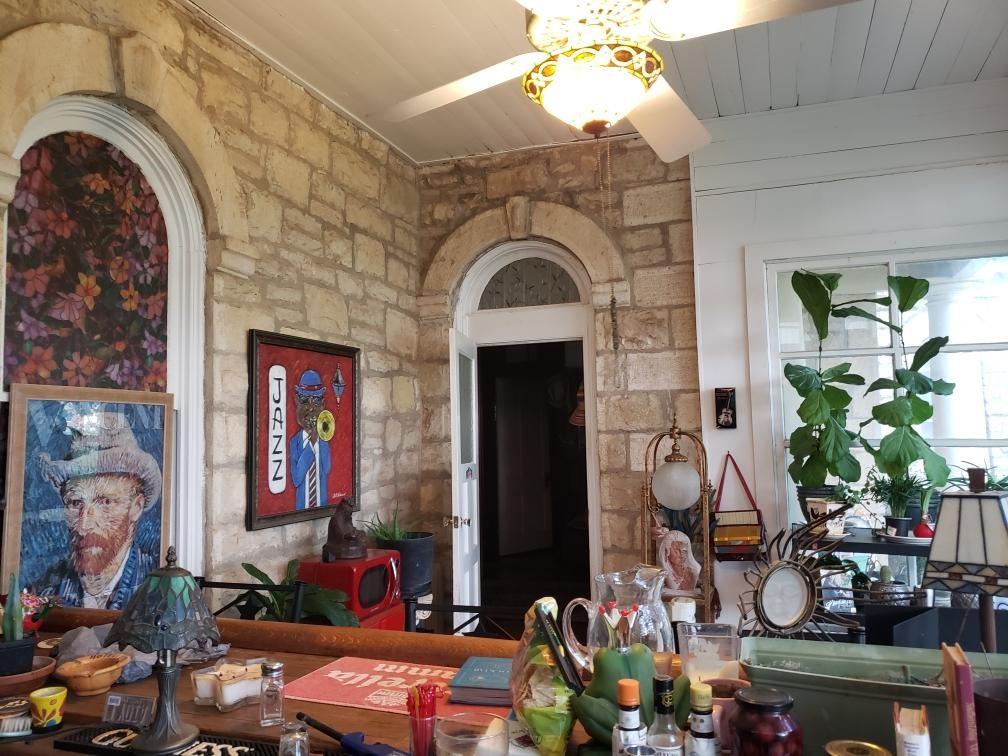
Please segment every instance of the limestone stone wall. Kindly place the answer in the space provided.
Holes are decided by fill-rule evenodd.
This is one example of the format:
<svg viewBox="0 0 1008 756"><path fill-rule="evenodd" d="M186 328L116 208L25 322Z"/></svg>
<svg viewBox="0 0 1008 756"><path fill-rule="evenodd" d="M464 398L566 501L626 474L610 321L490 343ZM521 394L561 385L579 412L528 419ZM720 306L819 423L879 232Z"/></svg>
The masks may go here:
<svg viewBox="0 0 1008 756"><path fill-rule="evenodd" d="M0 0L0 40L12 62L0 75L0 156L7 157L25 121L52 97L76 92L105 95L139 113L175 148L192 179L206 218L208 241L206 324L206 574L220 580L244 577L239 563L250 560L275 576L288 559L318 552L324 539L326 519L247 533L244 524L246 476L247 331L254 328L358 346L362 349L363 402L362 499L364 516L400 503L405 511L415 510L419 495L420 453L416 297L419 277L418 198L415 166L383 142L316 100L300 87L175 4L154 0ZM0 173L17 171L14 161L2 160Z"/></svg>
<svg viewBox="0 0 1008 756"><path fill-rule="evenodd" d="M669 427L674 412L683 428L699 428L699 408L688 160L665 165L640 138L611 142L612 192L608 230L623 264L616 284L621 348L615 355L612 350L607 286L596 281L597 375L604 568L624 568L638 560L640 491L645 447L654 434ZM550 202L572 208L601 226L602 203L596 167L596 146L589 143L424 165L419 169L421 258L425 275L432 266L440 279L441 259L431 265L448 236L468 222L477 227L498 208L511 209L529 199L533 204ZM420 394L423 398L421 503L426 517L434 523L450 511L450 429L448 409L447 330L449 320L436 307L425 317L422 306L419 363ZM540 232L552 227L555 241L565 242L566 221L539 225ZM487 250L473 247L457 266L463 267ZM590 241L583 234L566 239L568 247ZM577 257L590 258L595 251L570 249ZM457 236L452 238L452 255L458 255Z"/></svg>

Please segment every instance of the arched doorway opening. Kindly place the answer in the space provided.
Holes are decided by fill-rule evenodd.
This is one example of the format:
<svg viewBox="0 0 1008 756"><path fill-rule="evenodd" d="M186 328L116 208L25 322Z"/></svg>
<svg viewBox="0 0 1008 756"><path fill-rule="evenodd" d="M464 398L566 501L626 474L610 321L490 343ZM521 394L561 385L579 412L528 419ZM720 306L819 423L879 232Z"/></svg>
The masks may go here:
<svg viewBox="0 0 1008 756"><path fill-rule="evenodd" d="M176 544L180 562L196 573L204 568L204 301L206 250L203 216L187 175L174 153L157 133L130 112L103 98L71 95L55 98L27 121L11 157L19 160L36 141L61 132L83 132L110 143L136 164L157 197L166 230L169 250L167 328L167 391L175 396L175 480L172 490L171 541Z"/></svg>
<svg viewBox="0 0 1008 756"><path fill-rule="evenodd" d="M540 595L555 594L561 601L590 591L590 575L601 571L601 512L597 442L595 326L591 279L580 260L559 245L534 238L501 243L479 257L461 279L450 334L451 451L453 550L453 597L456 604L492 606L525 606ZM518 585L536 594L522 595Z"/></svg>

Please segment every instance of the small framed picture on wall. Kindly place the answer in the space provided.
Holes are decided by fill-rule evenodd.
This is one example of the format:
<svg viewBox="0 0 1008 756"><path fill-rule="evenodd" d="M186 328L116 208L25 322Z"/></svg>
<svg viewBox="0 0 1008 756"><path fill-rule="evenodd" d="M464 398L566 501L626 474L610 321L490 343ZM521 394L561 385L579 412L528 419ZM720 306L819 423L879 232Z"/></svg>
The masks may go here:
<svg viewBox="0 0 1008 756"><path fill-rule="evenodd" d="M722 387L720 388L715 388L715 413L716 427L720 429L732 429L737 428L736 392L734 387Z"/></svg>
<svg viewBox="0 0 1008 756"><path fill-rule="evenodd" d="M338 506L349 503L353 511L359 510L360 403L359 348L253 330L249 332L249 362L250 384L248 434L248 480L246 524L249 531L333 515Z"/></svg>

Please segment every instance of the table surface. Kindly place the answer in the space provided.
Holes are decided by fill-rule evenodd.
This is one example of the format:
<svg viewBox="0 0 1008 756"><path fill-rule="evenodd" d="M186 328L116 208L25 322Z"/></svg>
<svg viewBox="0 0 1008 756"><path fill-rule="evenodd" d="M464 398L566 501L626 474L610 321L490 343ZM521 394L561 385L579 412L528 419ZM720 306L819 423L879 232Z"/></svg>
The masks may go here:
<svg viewBox="0 0 1008 756"><path fill-rule="evenodd" d="M336 706L288 699L286 703L286 717L291 720L299 710L342 732L364 731L370 739L380 740L408 752L408 719L406 715ZM203 733L259 740L279 740L279 727L264 728L259 725L259 706L246 706L229 713L221 713L214 706L195 705L189 672L192 667L184 667L180 676L177 697L182 720L198 726ZM70 692L67 701L64 732L75 726L100 722L107 694L89 697L77 696ZM285 663L285 679L291 681L330 663L334 659L325 656L274 652L268 655ZM4 756L64 753L53 748L55 737L23 742L0 742L0 751ZM156 681L151 677L131 684L114 686L112 691L116 693L156 697ZM332 740L312 729L309 734L315 751L332 745ZM228 655L237 659L259 657L264 654L258 650L232 648Z"/></svg>

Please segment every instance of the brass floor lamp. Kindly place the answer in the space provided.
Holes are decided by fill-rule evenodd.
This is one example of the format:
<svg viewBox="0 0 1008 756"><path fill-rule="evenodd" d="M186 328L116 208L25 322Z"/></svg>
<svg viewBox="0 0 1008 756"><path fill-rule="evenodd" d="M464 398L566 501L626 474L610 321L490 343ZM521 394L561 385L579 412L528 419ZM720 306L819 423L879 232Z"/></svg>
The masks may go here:
<svg viewBox="0 0 1008 756"><path fill-rule="evenodd" d="M698 434L680 429L675 416L670 430L655 435L649 443L645 452L641 515L641 546L642 562L650 565L655 558L650 531L650 524L656 521L659 507L675 510L686 510L699 502L703 548L699 591L695 598L700 610L700 616L704 622L712 622L713 564L711 556L710 499L713 488L709 480L708 461L706 450ZM683 454L679 443L684 437L693 444L696 462L691 462L688 456ZM667 438L672 444L671 450L659 466L659 449Z"/></svg>

